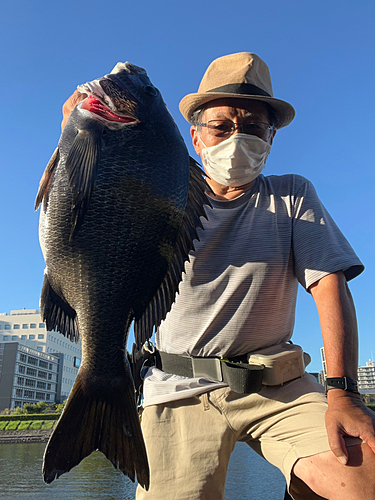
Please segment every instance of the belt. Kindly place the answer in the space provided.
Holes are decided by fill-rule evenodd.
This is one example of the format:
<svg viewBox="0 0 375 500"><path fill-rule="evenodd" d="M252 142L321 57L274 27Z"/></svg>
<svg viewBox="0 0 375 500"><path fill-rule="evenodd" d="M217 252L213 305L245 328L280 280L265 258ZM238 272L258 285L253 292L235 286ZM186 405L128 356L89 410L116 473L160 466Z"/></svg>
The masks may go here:
<svg viewBox="0 0 375 500"><path fill-rule="evenodd" d="M233 359L225 360L215 357L187 357L158 351L158 360L157 367L165 372L190 378L203 377L228 384L231 389L238 393L248 394L260 392L262 384L264 365L255 365Z"/></svg>

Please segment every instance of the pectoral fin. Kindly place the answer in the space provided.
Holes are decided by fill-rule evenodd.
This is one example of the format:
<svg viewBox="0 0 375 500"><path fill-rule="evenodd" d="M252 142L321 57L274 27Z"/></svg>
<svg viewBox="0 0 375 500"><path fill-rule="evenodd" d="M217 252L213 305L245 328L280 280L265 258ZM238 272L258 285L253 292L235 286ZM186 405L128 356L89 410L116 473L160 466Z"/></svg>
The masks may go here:
<svg viewBox="0 0 375 500"><path fill-rule="evenodd" d="M47 275L45 275L41 295L41 315L46 324L47 330L51 331L55 330L61 333L72 341L78 342L79 334L76 313L74 309L62 298L54 291L49 282Z"/></svg>
<svg viewBox="0 0 375 500"><path fill-rule="evenodd" d="M58 164L60 155L59 154L59 150L60 149L56 148L46 168L40 181L39 189L37 195L35 203L35 210L37 210L42 202L43 200L46 208L48 204L48 198L50 187L52 183L53 176L55 168Z"/></svg>
<svg viewBox="0 0 375 500"><path fill-rule="evenodd" d="M89 129L79 130L77 135L74 140L66 161L65 167L68 174L68 182L73 194L72 214L73 216L71 233L70 237L73 238L83 221L88 208L92 192L94 188L98 167L100 161L102 142L102 135L103 127L99 124Z"/></svg>

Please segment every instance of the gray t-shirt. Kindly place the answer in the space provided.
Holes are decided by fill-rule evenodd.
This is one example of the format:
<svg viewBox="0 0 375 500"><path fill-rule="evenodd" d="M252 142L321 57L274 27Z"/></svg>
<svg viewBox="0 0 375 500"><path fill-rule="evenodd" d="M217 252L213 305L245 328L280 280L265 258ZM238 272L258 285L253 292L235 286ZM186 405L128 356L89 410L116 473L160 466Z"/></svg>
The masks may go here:
<svg viewBox="0 0 375 500"><path fill-rule="evenodd" d="M342 270L349 281L363 271L363 265L320 201L312 184L300 175L266 176L260 175L250 190L234 200L226 201L211 200L212 208L206 208L208 220L203 219L204 230L198 230L200 241L195 241L195 251L191 252L175 303L156 333L155 342L158 350L181 355L231 357L251 352L290 340L293 331L298 282L306 289L325 275ZM144 391L145 406L192 396L214 387L205 379L189 379L167 374L152 367L146 377Z"/></svg>

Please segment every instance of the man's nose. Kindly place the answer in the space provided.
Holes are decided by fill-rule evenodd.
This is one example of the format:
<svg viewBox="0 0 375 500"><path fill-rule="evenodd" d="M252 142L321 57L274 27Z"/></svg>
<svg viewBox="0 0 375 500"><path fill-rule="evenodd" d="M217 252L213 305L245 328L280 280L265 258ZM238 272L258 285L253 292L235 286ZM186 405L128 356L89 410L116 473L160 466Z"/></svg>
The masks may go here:
<svg viewBox="0 0 375 500"><path fill-rule="evenodd" d="M233 131L232 135L240 133L243 133L243 124L241 123L234 123L235 127L234 131Z"/></svg>

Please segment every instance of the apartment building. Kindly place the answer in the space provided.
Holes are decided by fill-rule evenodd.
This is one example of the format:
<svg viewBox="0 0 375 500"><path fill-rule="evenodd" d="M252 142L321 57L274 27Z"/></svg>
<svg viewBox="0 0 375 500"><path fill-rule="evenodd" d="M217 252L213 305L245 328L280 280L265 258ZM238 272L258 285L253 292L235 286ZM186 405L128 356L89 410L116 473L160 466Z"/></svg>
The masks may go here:
<svg viewBox="0 0 375 500"><path fill-rule="evenodd" d="M375 393L375 362L370 360L366 364L366 366L358 366L357 371L358 387L361 394L369 392L373 394ZM324 385L324 381L327 377L327 369L324 349L323 346L320 350L321 353L322 367L323 368L319 376L319 381Z"/></svg>
<svg viewBox="0 0 375 500"><path fill-rule="evenodd" d="M375 393L375 362L370 360L370 361L366 362L366 366L362 366L358 367L358 380L359 388L361 392L368 392Z"/></svg>
<svg viewBox="0 0 375 500"><path fill-rule="evenodd" d="M80 341L77 343L71 341L58 332L52 331L47 331L44 323L37 309L22 309L20 310L11 310L10 314L4 313L0 313L0 343L11 343L17 342L22 345L30 348L40 353L62 355L61 364L61 374L58 382L61 386L60 392L57 398L66 399L69 394L77 375L81 360L82 354Z"/></svg>
<svg viewBox="0 0 375 500"><path fill-rule="evenodd" d="M46 354L16 342L0 342L0 412L6 408L13 409L17 407L22 407L24 403L31 403L35 404L39 401L44 401L48 403L61 402L61 382L60 384L63 355Z"/></svg>

